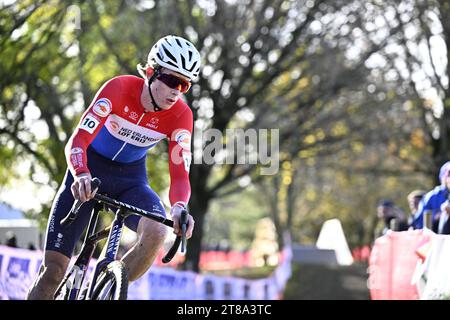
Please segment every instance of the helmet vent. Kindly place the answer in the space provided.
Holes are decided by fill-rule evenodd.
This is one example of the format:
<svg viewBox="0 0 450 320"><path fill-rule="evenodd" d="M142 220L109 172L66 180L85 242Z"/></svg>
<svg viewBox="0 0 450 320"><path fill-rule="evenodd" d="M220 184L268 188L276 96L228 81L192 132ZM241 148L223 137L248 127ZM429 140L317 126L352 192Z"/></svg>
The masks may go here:
<svg viewBox="0 0 450 320"><path fill-rule="evenodd" d="M170 60L175 61L176 61L176 59L168 49L164 46L162 46L163 49L165 54L169 57Z"/></svg>

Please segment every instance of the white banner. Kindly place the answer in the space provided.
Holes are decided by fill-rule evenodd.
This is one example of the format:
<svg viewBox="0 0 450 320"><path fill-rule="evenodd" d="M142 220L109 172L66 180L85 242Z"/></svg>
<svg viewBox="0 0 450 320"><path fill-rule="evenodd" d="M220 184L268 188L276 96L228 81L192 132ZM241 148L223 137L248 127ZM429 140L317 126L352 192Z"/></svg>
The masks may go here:
<svg viewBox="0 0 450 320"><path fill-rule="evenodd" d="M152 267L139 279L130 284L128 292L128 299L133 300L250 300L270 300L277 299L283 292L287 282L291 275L291 265L292 251L290 246L283 250L281 263L269 278L254 280L250 280L241 278L199 274L188 271L179 271L166 267ZM0 246L0 300L5 299L23 300L28 290L38 273L43 255L42 251L33 251ZM92 270L96 260L92 259L87 277ZM73 257L71 265L75 261Z"/></svg>
<svg viewBox="0 0 450 320"><path fill-rule="evenodd" d="M36 251L31 251L23 249L19 249L2 246L0 246L0 299L24 299L29 288L38 272L42 259L42 252Z"/></svg>
<svg viewBox="0 0 450 320"><path fill-rule="evenodd" d="M434 235L432 239L431 248L427 255L421 270L421 274L416 276L427 279L421 291L420 300L438 300L443 299L447 300L450 299L450 236L446 235Z"/></svg>

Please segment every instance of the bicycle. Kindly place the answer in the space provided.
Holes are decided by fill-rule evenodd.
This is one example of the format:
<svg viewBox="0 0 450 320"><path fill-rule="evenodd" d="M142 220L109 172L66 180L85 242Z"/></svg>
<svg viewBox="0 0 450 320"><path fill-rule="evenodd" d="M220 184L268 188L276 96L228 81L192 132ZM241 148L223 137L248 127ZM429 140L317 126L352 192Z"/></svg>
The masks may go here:
<svg viewBox="0 0 450 320"><path fill-rule="evenodd" d="M162 216L136 207L97 193L93 199L97 201L93 208L88 226L86 235L79 254L75 262L58 287L54 295L54 300L127 300L128 282L127 271L122 261L116 259L125 218L131 214L136 214L156 221L173 228L173 221ZM175 255L181 243L181 252L186 252L187 211L183 209L180 220L182 236L177 236L173 244L162 260L164 264L170 262ZM98 241L107 238L105 257L97 262L93 271L92 281L88 285L81 295L80 294L85 276ZM111 207L116 208L115 217L111 225L98 232L95 232L99 212L104 208L108 211L112 211ZM60 222L63 227L68 227L76 220L78 211L83 203L77 199L65 218ZM93 178L91 184L91 190L97 189L101 183L100 179Z"/></svg>

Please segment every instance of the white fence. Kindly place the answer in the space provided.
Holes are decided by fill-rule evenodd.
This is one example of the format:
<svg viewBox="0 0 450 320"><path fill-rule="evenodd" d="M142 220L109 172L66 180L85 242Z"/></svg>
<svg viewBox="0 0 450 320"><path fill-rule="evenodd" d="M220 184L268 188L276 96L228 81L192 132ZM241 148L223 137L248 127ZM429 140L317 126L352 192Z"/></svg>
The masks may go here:
<svg viewBox="0 0 450 320"><path fill-rule="evenodd" d="M290 246L283 250L281 263L271 275L267 278L252 280L234 277L224 277L212 275L200 274L188 271L177 271L172 268L160 267L153 267L139 279L129 285L128 299L139 300L245 300L270 300L279 299L284 291L287 282L291 275L292 250ZM42 252L0 246L0 299L11 299L20 300L24 299L29 288L37 275L42 259ZM93 264L91 262L90 273Z"/></svg>

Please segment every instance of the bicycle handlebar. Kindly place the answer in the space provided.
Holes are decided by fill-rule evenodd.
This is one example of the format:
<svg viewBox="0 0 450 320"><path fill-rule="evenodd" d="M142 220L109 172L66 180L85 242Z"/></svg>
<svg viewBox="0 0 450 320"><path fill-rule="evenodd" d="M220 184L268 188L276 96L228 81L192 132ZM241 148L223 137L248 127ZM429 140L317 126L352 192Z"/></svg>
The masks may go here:
<svg viewBox="0 0 450 320"><path fill-rule="evenodd" d="M167 253L163 259L162 258L163 263L167 263L170 262L176 253L181 243L181 251L183 254L186 250L186 239L187 217L187 212L186 210L182 210L181 214L180 221L182 232L182 236L177 236L174 242L174 243Z"/></svg>
<svg viewBox="0 0 450 320"><path fill-rule="evenodd" d="M96 194L93 199L115 207L122 208L137 214L156 221L173 228L173 221L158 214L155 214L147 211L100 194ZM180 221L182 232L182 236L177 236L172 246L162 260L164 264L171 261L175 255L179 247L180 243L182 244L181 251L183 254L186 250L186 243L187 215L187 211L183 210L181 214ZM67 227L76 220L79 209L84 202L76 199L69 213L60 223L62 227ZM94 190L98 188L102 182L96 177L91 180L91 189Z"/></svg>
<svg viewBox="0 0 450 320"><path fill-rule="evenodd" d="M181 214L180 221L182 231L181 242L181 251L183 254L186 250L186 233L188 221L187 211L185 210L183 210Z"/></svg>

